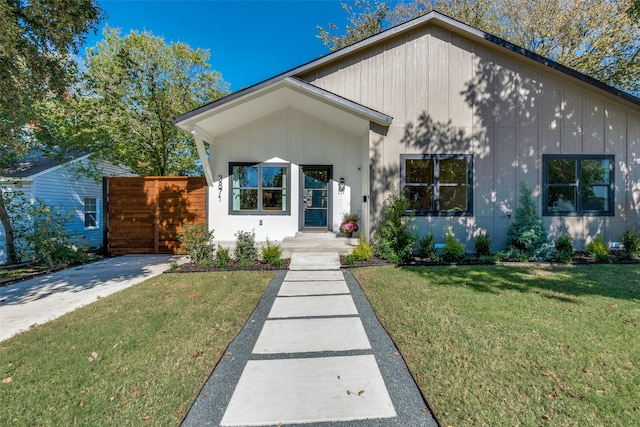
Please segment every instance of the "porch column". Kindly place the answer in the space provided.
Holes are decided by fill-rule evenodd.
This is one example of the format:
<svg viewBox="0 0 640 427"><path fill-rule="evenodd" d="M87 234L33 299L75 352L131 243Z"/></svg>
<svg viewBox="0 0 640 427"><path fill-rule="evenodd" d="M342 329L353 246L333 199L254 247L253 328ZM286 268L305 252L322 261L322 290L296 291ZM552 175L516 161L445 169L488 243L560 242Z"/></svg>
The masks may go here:
<svg viewBox="0 0 640 427"><path fill-rule="evenodd" d="M206 181L209 187L214 187L214 180L209 157L207 154L204 144L205 142L201 136L200 136L195 130L191 132L194 137L199 157L201 161Z"/></svg>

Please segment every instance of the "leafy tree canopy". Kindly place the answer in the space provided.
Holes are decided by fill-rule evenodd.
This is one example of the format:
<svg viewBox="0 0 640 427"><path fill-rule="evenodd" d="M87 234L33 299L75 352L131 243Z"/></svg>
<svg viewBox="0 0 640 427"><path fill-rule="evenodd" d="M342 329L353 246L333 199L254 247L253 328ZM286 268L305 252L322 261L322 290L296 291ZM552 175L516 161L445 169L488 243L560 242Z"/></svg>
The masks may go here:
<svg viewBox="0 0 640 427"><path fill-rule="evenodd" d="M199 174L198 159L193 139L175 126L171 120L178 115L212 101L228 93L228 84L224 82L219 72L210 69L208 50L194 49L183 43L165 43L164 39L145 32L133 31L122 37L119 29L105 27L103 40L94 47L87 49L86 71L82 76L81 83L66 100L55 100L42 109L43 118L39 140L73 140L78 145L128 167L142 175L184 175Z"/></svg>
<svg viewBox="0 0 640 427"><path fill-rule="evenodd" d="M102 16L96 0L10 0L0 2L0 167L5 167L27 151L29 147L25 140L31 130L27 125L33 123L34 118L32 108L33 103L41 99L48 94L62 94L66 89L75 69L75 63L72 57L83 43L88 32L96 30Z"/></svg>
<svg viewBox="0 0 640 427"><path fill-rule="evenodd" d="M486 32L494 35L616 87L634 94L640 94L640 21L640 0L541 0L535 1L513 0L413 0L399 3L392 8L383 0L357 0L352 7L344 4L343 8L349 15L349 23L343 33L332 23L327 28L319 27L320 32L318 36L329 49L335 50L356 42L380 31L431 11L436 10Z"/></svg>

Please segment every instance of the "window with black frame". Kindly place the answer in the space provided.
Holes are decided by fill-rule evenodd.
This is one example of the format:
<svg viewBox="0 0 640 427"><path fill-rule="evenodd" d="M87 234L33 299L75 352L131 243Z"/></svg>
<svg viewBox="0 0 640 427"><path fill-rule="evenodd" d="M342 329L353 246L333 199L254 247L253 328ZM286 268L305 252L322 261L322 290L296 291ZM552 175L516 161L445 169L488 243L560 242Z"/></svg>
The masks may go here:
<svg viewBox="0 0 640 427"><path fill-rule="evenodd" d="M424 155L401 155L401 188L409 202L412 213L419 216L435 215L442 216L455 216L472 215L472 155L444 155L426 154Z"/></svg>
<svg viewBox="0 0 640 427"><path fill-rule="evenodd" d="M287 214L289 210L289 164L260 164L230 163L230 170L232 188L230 194L230 213L235 214L251 213L272 214Z"/></svg>
<svg viewBox="0 0 640 427"><path fill-rule="evenodd" d="M614 214L614 157L606 155L543 155L543 215L595 215L610 216Z"/></svg>

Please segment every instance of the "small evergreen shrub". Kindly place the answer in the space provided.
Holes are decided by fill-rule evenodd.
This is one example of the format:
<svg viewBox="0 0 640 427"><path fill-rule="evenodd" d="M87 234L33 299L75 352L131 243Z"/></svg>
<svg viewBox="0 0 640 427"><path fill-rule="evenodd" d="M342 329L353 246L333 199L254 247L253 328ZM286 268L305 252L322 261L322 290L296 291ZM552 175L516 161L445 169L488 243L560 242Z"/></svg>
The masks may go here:
<svg viewBox="0 0 640 427"><path fill-rule="evenodd" d="M261 254L261 258L263 263L272 265L278 267L284 266L284 261L282 258L282 249L280 245L276 243L272 242L267 238L265 244L262 245Z"/></svg>
<svg viewBox="0 0 640 427"><path fill-rule="evenodd" d="M537 207L530 191L522 181L520 184L520 192L519 205L515 212L514 220L511 224L507 232L507 248L514 259L517 253L519 258L522 254L526 255L528 259L536 261L549 259L551 255L551 245L548 239L542 220L539 216Z"/></svg>
<svg viewBox="0 0 640 427"><path fill-rule="evenodd" d="M491 241L487 232L484 231L475 236L475 252L478 257L487 257L491 255Z"/></svg>
<svg viewBox="0 0 640 427"><path fill-rule="evenodd" d="M219 245L218 244L218 248L215 254L215 256L214 265L219 268L225 268L228 266L230 259L230 253L229 248L223 248Z"/></svg>
<svg viewBox="0 0 640 427"><path fill-rule="evenodd" d="M435 242L435 238L433 234L429 233L430 234L422 235L417 237L418 255L423 258L427 258L433 260L436 256Z"/></svg>
<svg viewBox="0 0 640 427"><path fill-rule="evenodd" d="M517 262L525 262L529 260L529 256L527 254L520 250L516 250L512 252L511 251L510 258Z"/></svg>
<svg viewBox="0 0 640 427"><path fill-rule="evenodd" d="M568 263L572 261L574 255L572 238L566 233L561 233L555 241L556 252L554 257L557 262L564 263Z"/></svg>
<svg viewBox="0 0 640 427"><path fill-rule="evenodd" d="M640 254L640 236L636 232L635 227L634 229L628 230L624 232L620 239L624 246L624 257L627 259L632 259L636 257Z"/></svg>
<svg viewBox="0 0 640 427"><path fill-rule="evenodd" d="M344 265L348 266L350 267L355 265L356 263L356 258L353 254L349 254L345 256L343 260Z"/></svg>
<svg viewBox="0 0 640 427"><path fill-rule="evenodd" d="M234 254L234 256L238 263L238 265L246 267L255 263L258 261L258 251L255 242L255 231L247 232L243 231L239 231L235 234L236 238L236 244Z"/></svg>
<svg viewBox="0 0 640 427"><path fill-rule="evenodd" d="M445 242L444 246L442 250L443 254L442 255L443 259L448 262L458 262L464 259L465 254L464 249L464 244L458 241L452 233L450 228L448 228L445 235Z"/></svg>
<svg viewBox="0 0 640 427"><path fill-rule="evenodd" d="M611 256L607 247L603 240L602 236L597 236L596 239L590 242L586 246L586 250L592 258L599 262L605 263L609 263L611 260Z"/></svg>
<svg viewBox="0 0 640 427"><path fill-rule="evenodd" d="M373 247L367 243L363 234L360 235L360 236L358 245L352 250L352 255L356 261L363 262L368 261L372 258L373 254Z"/></svg>
<svg viewBox="0 0 640 427"><path fill-rule="evenodd" d="M381 219L374 234L375 238L374 253L378 256L392 263L399 263L408 259L411 255L415 240L415 236L412 232L410 224L410 218L405 217L405 213L410 207L408 200L398 192L394 192L385 199L383 205Z"/></svg>
<svg viewBox="0 0 640 427"><path fill-rule="evenodd" d="M213 260L214 247L213 242L214 234L214 230L209 231L206 224L194 224L184 223L182 231L177 233L178 240L182 243L179 254L189 254L192 264L203 265Z"/></svg>
<svg viewBox="0 0 640 427"><path fill-rule="evenodd" d="M480 256L478 259L478 261L482 264L492 265L495 264L498 259L499 258L495 255L488 255L484 256Z"/></svg>

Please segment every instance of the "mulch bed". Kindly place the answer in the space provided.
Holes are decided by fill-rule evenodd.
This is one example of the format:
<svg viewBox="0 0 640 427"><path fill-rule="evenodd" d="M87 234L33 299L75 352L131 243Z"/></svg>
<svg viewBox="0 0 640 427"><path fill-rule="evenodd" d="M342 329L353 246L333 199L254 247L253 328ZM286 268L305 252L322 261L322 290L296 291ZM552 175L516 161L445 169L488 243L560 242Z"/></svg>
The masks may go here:
<svg viewBox="0 0 640 427"><path fill-rule="evenodd" d="M215 266L208 266L196 265L189 263L180 264L177 269L172 269L164 272L167 273L182 273L205 272L232 271L266 271L289 270L290 259L283 259L283 265L279 267L270 264L258 263L247 266L240 266L235 260L231 259L226 267L222 268Z"/></svg>
<svg viewBox="0 0 640 427"><path fill-rule="evenodd" d="M564 265L553 261L539 262L523 262L512 260L507 260L492 262L486 262L474 257L468 257L461 261L452 263L443 261L434 261L428 258L422 258L418 256L413 256L406 262L399 264L394 264L375 256L365 262L357 262L353 265L347 265L344 260L345 256L340 256L341 268L345 269L365 267L390 266L403 267L438 266L455 265L485 265L489 264L504 265L526 265L530 264L543 265ZM219 272L220 271L234 271L249 270L266 271L289 270L290 259L283 259L284 265L279 267L268 264L258 263L247 266L239 266L233 258L229 263L227 267L221 268L214 266L203 266L186 263L181 265L176 269L166 271L165 273ZM599 264L599 262L593 259L585 252L574 252L574 259L571 263L566 265L576 265ZM623 258L622 253L612 253L611 258L611 264L617 264L640 263L640 258L629 260Z"/></svg>
<svg viewBox="0 0 640 427"><path fill-rule="evenodd" d="M395 265L383 259L375 257L366 262L357 262L352 266L347 266L344 261L344 256L341 256L341 264L343 268L378 266L393 266L404 267L460 265L525 265L529 264L546 265L578 265L601 264L601 262L594 260L587 252L579 251L574 253L574 257L572 262L567 264L563 264L553 261L541 261L537 262L509 260L504 260L492 262L487 262L475 257L471 256L457 262L446 262L442 260L436 261L429 258L423 258L415 255L405 262ZM630 259L626 259L621 252L611 252L611 264L635 264L640 263L640 258Z"/></svg>

